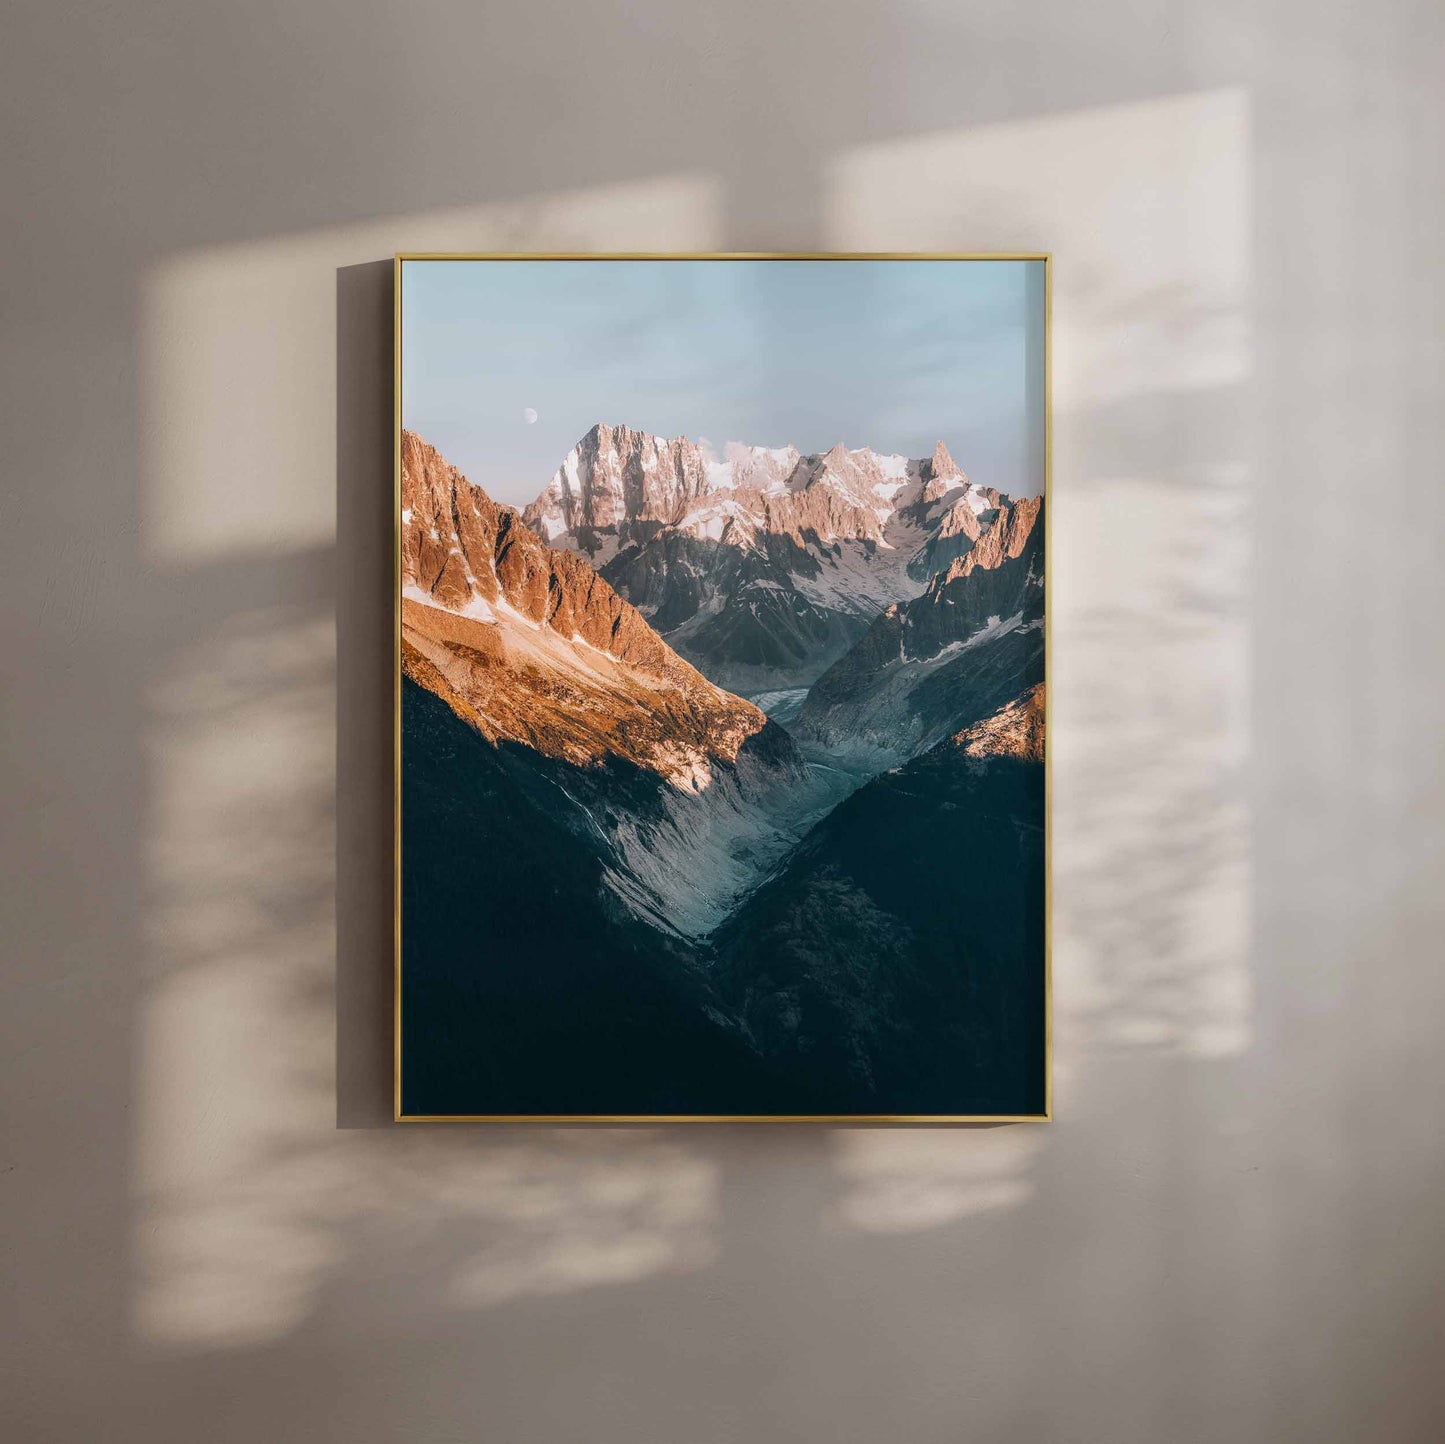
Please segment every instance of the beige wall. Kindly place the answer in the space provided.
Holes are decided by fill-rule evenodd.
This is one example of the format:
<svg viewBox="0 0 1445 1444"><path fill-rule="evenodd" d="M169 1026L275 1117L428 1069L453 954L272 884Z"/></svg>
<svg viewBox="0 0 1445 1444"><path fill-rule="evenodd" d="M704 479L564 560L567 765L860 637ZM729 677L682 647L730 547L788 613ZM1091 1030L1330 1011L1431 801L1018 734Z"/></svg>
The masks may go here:
<svg viewBox="0 0 1445 1444"><path fill-rule="evenodd" d="M1442 314L1441 10L1425 3L1345 4L619 4L33 4L7 12L3 67L3 641L4 854L3 1409L18 1440L660 1441L1419 1441L1445 1435L1439 1086L1445 857ZM980 1129L397 1129L389 1125L389 254L397 248L1049 248L1056 254L1055 639L1057 1115L1051 1127Z"/></svg>

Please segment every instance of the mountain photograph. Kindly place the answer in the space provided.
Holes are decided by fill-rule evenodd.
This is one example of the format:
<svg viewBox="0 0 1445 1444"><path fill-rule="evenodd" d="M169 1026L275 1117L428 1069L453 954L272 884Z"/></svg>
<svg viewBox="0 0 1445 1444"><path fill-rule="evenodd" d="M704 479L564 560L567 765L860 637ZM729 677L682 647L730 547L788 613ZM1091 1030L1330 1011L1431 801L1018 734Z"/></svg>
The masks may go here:
<svg viewBox="0 0 1445 1444"><path fill-rule="evenodd" d="M537 261L523 288L542 342L504 356L517 262L403 262L403 427L399 443L399 1117L1037 1117L1046 1116L1045 522L1038 448L978 425L993 474L971 479L941 435L909 452L838 442L811 448L769 432L769 445L653 433L620 416L579 429L525 490L541 405L516 407L515 440L490 416L510 388L580 370L575 389L643 407L658 385L645 350L621 380L581 342L599 317L574 319L569 286ZM710 297L711 277L699 278L693 316L652 326L719 328L738 285ZM775 403L782 419L834 410L830 388L814 377ZM1030 397L1027 345L1016 378L979 394ZM795 330L807 335L819 298L789 298ZM998 488L1009 463L1025 487Z"/></svg>

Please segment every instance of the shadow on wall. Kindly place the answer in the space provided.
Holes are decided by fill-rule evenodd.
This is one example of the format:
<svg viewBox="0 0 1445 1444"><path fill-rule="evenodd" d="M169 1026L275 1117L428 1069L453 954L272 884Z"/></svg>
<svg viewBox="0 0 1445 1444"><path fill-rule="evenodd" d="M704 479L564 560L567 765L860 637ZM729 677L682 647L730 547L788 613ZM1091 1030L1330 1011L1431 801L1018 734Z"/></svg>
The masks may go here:
<svg viewBox="0 0 1445 1444"><path fill-rule="evenodd" d="M1151 1146L1209 1095L1217 1112L1248 1043L1245 616L1250 498L1246 461L1248 112L1238 91L913 138L839 154L823 176L826 244L835 249L1052 249L1056 255L1053 563L1056 1127L970 1130L391 1128L391 266L375 257L406 248L714 248L724 242L718 186L691 175L477 211L436 214L184 256L159 265L146 294L148 547L184 612L148 683L150 954L137 1041L131 1325L162 1397L214 1384L197 1354L229 1359L228 1386L275 1376L287 1348L347 1353L346 1397L300 1399L294 1425L360 1433L416 1416L390 1397L409 1370L439 1432L467 1427L472 1406L454 1381L487 1360L492 1430L572 1431L594 1406L629 1416L613 1382L650 1367L645 1427L679 1437L738 1438L768 1419L813 1438L849 1416L860 1438L884 1435L898 1394L931 1380L941 1434L984 1379L992 1427L1025 1422L1031 1394L1068 1402L1119 1349L1192 1349L1203 1372L1235 1369L1251 1345L1249 1325L1226 1337L1180 1307L1193 1285L1227 1297L1242 1281L1206 1252L1189 1255L1250 1141L1221 1129L1184 1161ZM1163 1387L1091 1406L1099 1437L1186 1437L1189 1412L1248 1410L1250 1399L1179 1398ZM1108 1175L1123 1165L1149 1183L1106 1209ZM1136 1310L1106 1336L1091 1327L1106 1295ZM317 419L321 377L335 375L335 430ZM1047 1386L1032 1381L1040 1354L1067 1338ZM556 1359L570 1360L565 1396L547 1385ZM250 605L271 590L288 606Z"/></svg>

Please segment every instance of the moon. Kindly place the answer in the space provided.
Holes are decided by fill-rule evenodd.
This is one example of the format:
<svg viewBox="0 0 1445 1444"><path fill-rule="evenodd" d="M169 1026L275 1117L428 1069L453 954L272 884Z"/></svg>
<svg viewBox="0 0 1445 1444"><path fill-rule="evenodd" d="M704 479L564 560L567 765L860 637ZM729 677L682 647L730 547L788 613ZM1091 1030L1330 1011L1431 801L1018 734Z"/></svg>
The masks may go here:
<svg viewBox="0 0 1445 1444"><path fill-rule="evenodd" d="M538 419L538 413L533 407L526 407L522 413L522 417L525 423L529 425L535 424Z"/></svg>

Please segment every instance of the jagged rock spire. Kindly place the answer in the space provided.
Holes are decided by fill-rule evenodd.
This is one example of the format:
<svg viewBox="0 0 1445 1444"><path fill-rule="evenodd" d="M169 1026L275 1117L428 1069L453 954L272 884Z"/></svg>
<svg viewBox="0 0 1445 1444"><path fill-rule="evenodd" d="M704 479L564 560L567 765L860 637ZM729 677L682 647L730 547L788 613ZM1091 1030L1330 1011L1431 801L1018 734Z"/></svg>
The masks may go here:
<svg viewBox="0 0 1445 1444"><path fill-rule="evenodd" d="M941 439L936 442L930 464L930 479L937 480L962 476L962 472L953 459L945 443Z"/></svg>

